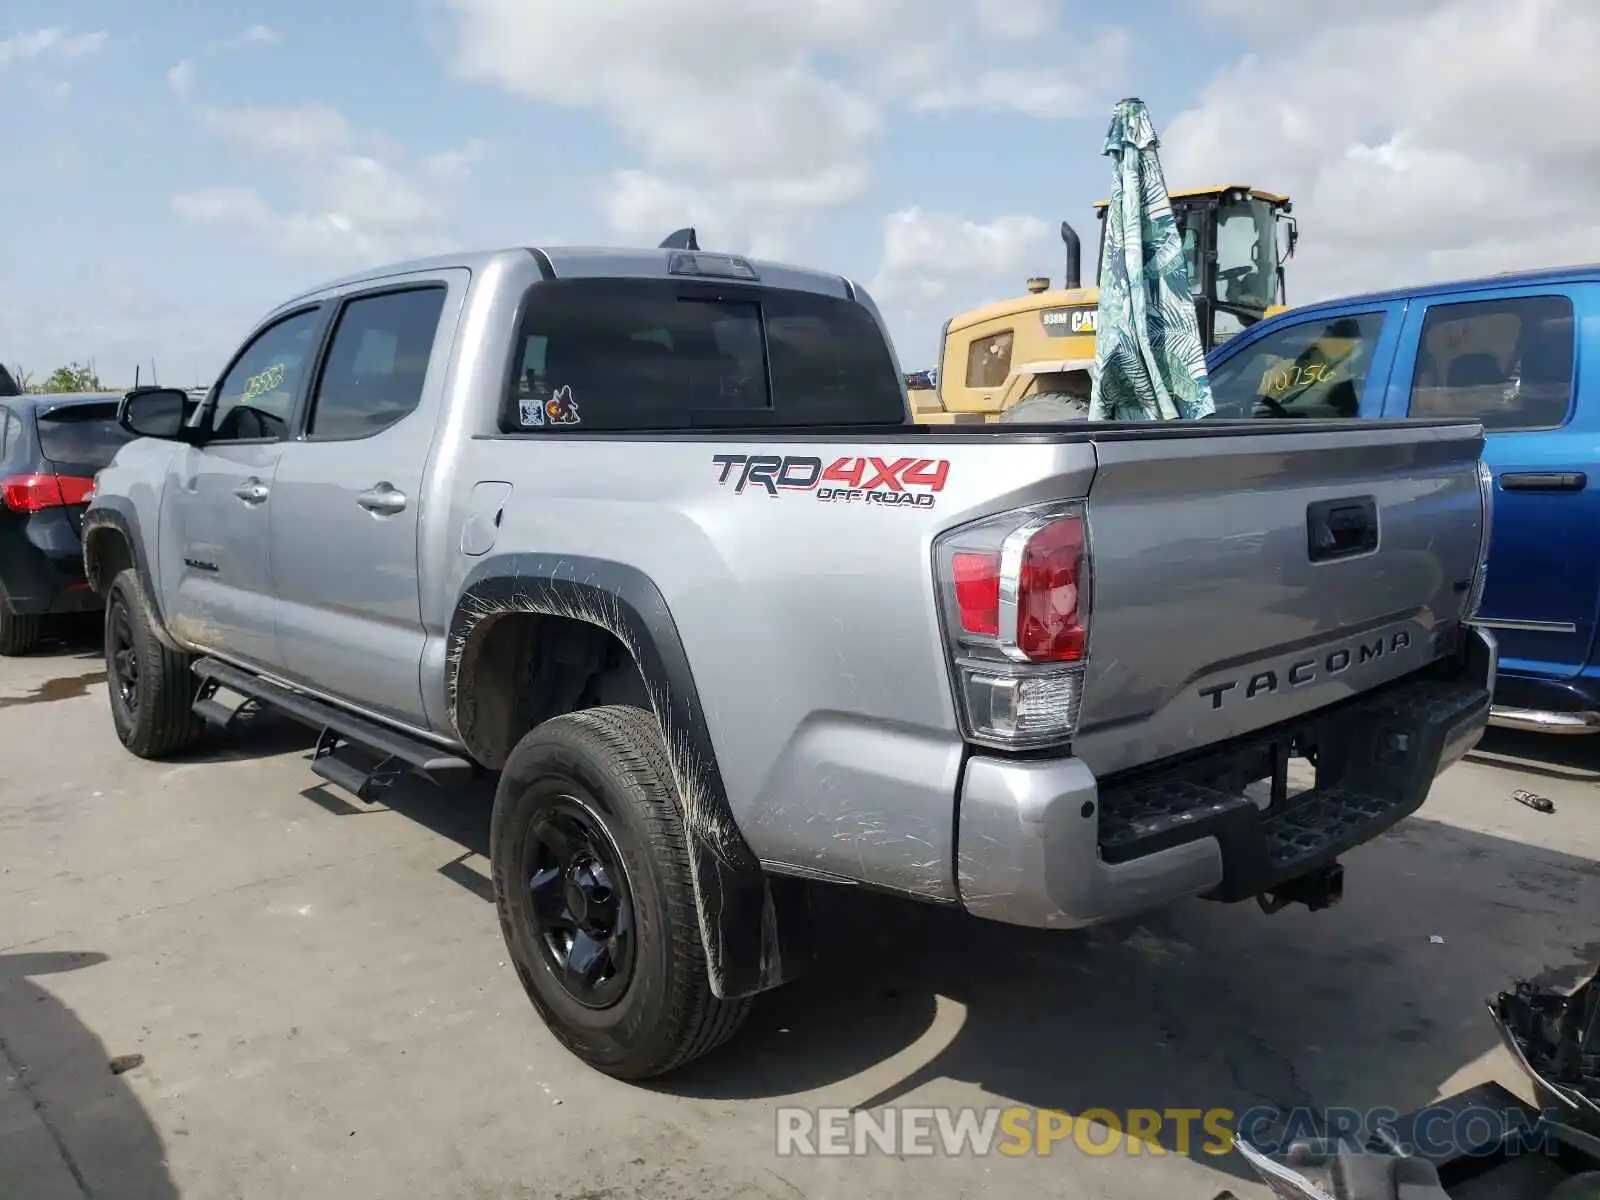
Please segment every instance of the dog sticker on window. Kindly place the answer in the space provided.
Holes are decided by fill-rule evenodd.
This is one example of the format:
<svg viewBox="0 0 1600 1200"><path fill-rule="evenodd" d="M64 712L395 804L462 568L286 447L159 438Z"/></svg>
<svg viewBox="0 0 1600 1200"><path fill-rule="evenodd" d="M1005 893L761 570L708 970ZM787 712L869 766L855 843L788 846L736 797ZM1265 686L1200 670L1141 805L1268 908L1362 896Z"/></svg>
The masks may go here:
<svg viewBox="0 0 1600 1200"><path fill-rule="evenodd" d="M551 425L577 425L581 420L578 404L572 397L570 386L564 385L557 389L544 404L544 412Z"/></svg>

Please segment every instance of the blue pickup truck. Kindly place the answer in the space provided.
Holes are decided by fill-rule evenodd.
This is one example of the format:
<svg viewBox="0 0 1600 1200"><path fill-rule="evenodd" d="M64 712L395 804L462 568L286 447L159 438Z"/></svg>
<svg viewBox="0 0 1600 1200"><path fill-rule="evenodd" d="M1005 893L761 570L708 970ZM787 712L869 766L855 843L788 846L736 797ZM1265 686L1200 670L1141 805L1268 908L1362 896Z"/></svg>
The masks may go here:
<svg viewBox="0 0 1600 1200"><path fill-rule="evenodd" d="M1600 659L1595 645L1600 587L1600 266L1520 273L1343 298L1288 311L1257 324L1214 349L1208 361L1219 417L1316 418L1468 417L1481 420L1488 433L1484 459L1495 479L1494 526L1480 624L1494 631L1501 648L1493 724L1552 733L1600 733ZM1585 390L1584 352L1596 355Z"/></svg>

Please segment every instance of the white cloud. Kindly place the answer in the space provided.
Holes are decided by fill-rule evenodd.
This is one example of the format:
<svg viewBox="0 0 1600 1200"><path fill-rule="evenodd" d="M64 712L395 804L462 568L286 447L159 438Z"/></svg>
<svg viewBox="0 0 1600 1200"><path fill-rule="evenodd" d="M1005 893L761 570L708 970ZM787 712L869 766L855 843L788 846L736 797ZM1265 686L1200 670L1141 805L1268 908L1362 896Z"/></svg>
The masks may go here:
<svg viewBox="0 0 1600 1200"><path fill-rule="evenodd" d="M1069 118L1110 106L1099 104L1126 70L1128 39L1117 30L1097 40L1098 52L1085 60L1091 65L1084 71L1045 73L1029 68L1002 68L955 77L929 86L912 97L910 106L916 110L936 112L966 109L993 115L1012 111L1042 119Z"/></svg>
<svg viewBox="0 0 1600 1200"><path fill-rule="evenodd" d="M251 148L302 155L311 155L338 148L348 143L352 135L351 127L341 112L321 103L289 108L256 107L224 108L206 106L198 110L199 119L207 130L225 135Z"/></svg>
<svg viewBox="0 0 1600 1200"><path fill-rule="evenodd" d="M1165 132L1163 152L1170 179L1232 179L1293 195L1303 237L1289 276L1290 302L1390 285L1600 258L1600 215L1592 199L1600 188L1600 129L1590 117L1600 103L1600 5L1554 0L1358 0L1329 9L1305 7L1288 20L1281 7L1257 0L1201 0L1209 9L1262 39L1252 53L1214 76L1197 106L1177 117ZM1270 45L1291 35L1296 49L1286 56Z"/></svg>
<svg viewBox="0 0 1600 1200"><path fill-rule="evenodd" d="M282 36L269 27L259 24L255 24L248 27L238 35L225 44L232 46L243 46L257 44L273 45L282 41Z"/></svg>
<svg viewBox="0 0 1600 1200"><path fill-rule="evenodd" d="M282 42L282 36L266 25L255 24L229 38L207 44L194 54L181 60L168 71L167 77L170 90L180 99L186 99L193 95L197 81L197 59L256 46L271 46Z"/></svg>
<svg viewBox="0 0 1600 1200"><path fill-rule="evenodd" d="M975 14L978 26L989 36L1009 40L1025 40L1047 36L1058 31L1061 23L1062 7L1058 0L975 0Z"/></svg>
<svg viewBox="0 0 1600 1200"><path fill-rule="evenodd" d="M67 59L81 58L101 51L108 39L108 34L103 31L80 34L70 34L60 28L41 29L0 40L0 69L18 63L48 58Z"/></svg>
<svg viewBox="0 0 1600 1200"><path fill-rule="evenodd" d="M196 115L203 128L251 150L272 154L281 167L273 181L288 192L285 199L271 200L252 187L219 185L179 194L170 202L174 214L190 224L231 227L284 254L344 263L370 263L436 252L448 247L446 200L469 180L486 147L479 140L411 162L402 153L377 152L338 109L315 103L293 108L197 108Z"/></svg>
<svg viewBox="0 0 1600 1200"><path fill-rule="evenodd" d="M1060 0L825 0L728 7L724 0L614 0L600 7L585 0L448 0L456 20L453 65L459 74L542 104L596 110L617 130L639 161L607 182L600 199L616 233L655 232L664 213L702 212L705 222L741 236L783 242L816 213L861 200L871 188L873 157L897 108L936 113L962 108L1002 109L1055 118L1098 110L1117 66L1111 60L1082 87L1059 82L1076 46Z"/></svg>
<svg viewBox="0 0 1600 1200"><path fill-rule="evenodd" d="M935 332L954 311L1020 293L1027 277L1049 274L1061 250L1052 248L1051 225L1032 215L1003 215L983 224L954 214L912 208L891 214L884 222L882 263L868 286L892 327L927 330L927 341L902 348L908 353L922 353L932 347ZM908 363L908 370L925 364Z"/></svg>
<svg viewBox="0 0 1600 1200"><path fill-rule="evenodd" d="M167 78L170 90L178 97L185 98L192 94L195 83L195 62L191 59L185 58L171 68L168 72Z"/></svg>

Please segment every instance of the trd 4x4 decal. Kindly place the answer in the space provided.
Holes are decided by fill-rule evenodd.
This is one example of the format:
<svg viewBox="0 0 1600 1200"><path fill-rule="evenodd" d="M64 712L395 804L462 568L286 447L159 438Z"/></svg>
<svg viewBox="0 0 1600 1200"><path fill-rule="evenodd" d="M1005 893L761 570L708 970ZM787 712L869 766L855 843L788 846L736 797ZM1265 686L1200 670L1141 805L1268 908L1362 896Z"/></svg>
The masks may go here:
<svg viewBox="0 0 1600 1200"><path fill-rule="evenodd" d="M719 454L712 455L713 466L719 468L718 483L740 495L754 489L774 498L786 492L809 492L822 502L931 508L948 481L949 460L908 457L853 456L837 458L827 465L819 456Z"/></svg>

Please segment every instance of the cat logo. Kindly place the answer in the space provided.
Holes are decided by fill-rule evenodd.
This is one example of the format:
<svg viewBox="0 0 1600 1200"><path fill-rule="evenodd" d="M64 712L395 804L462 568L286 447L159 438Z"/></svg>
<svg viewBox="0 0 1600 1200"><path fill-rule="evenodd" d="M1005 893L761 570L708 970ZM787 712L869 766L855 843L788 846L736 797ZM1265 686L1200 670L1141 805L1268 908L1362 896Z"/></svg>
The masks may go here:
<svg viewBox="0 0 1600 1200"><path fill-rule="evenodd" d="M1093 308L1062 308L1042 311L1040 315L1042 324L1047 335L1052 336L1063 336L1095 333L1097 329L1097 310Z"/></svg>

